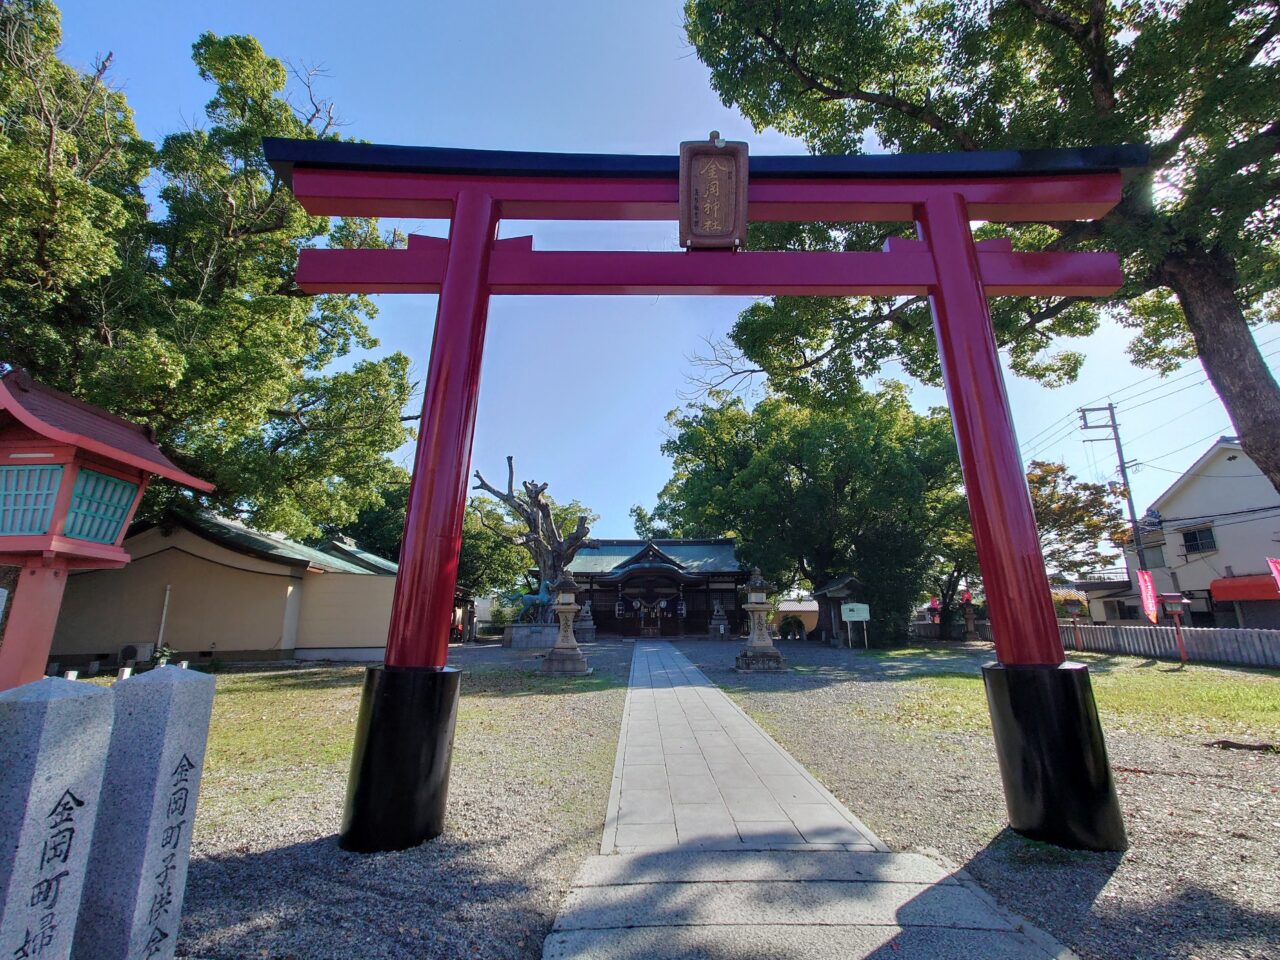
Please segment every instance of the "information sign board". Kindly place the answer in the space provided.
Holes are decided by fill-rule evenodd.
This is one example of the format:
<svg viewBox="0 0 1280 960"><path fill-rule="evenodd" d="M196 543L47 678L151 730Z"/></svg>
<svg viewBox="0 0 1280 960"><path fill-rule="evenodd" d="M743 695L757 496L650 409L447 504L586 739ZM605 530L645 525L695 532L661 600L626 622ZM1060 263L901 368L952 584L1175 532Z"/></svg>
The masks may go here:
<svg viewBox="0 0 1280 960"><path fill-rule="evenodd" d="M841 619L848 622L864 622L869 621L869 605L861 603L846 603L841 605Z"/></svg>

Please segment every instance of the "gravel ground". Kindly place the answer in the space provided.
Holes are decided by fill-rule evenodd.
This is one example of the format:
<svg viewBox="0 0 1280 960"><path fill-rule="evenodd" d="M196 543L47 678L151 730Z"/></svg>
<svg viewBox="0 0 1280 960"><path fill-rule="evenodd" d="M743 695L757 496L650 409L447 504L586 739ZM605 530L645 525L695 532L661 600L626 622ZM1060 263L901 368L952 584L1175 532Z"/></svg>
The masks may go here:
<svg viewBox="0 0 1280 960"><path fill-rule="evenodd" d="M306 764L261 764L248 760L271 750L248 747L240 770L233 758L206 769L178 955L223 960L349 960L353 958L536 958L579 862L598 850L633 646L606 641L583 646L596 672L590 680L531 683L517 672L536 668L534 655L493 645L451 649L450 662L465 669L445 835L408 852L358 856L341 851L336 844L362 669L347 667L280 667L237 672L234 676L274 689L283 681L332 712L331 725L316 723L316 735L330 737L334 746ZM214 758L220 704L215 700ZM268 725L279 717L251 717Z"/></svg>
<svg viewBox="0 0 1280 960"><path fill-rule="evenodd" d="M741 675L730 669L740 644L688 640L678 646L893 849L935 850L965 869L1004 906L1052 933L1088 960L1148 958L1280 958L1280 755L1205 747L1215 735L1168 736L1109 723L1106 738L1132 845L1125 855L1076 852L1027 841L1008 830L990 729L953 731L903 726L895 708L913 693L911 680L932 672L975 673L991 652L975 647L957 658L954 644L935 657L881 657L799 643L782 644L783 653L801 670L781 675Z"/></svg>

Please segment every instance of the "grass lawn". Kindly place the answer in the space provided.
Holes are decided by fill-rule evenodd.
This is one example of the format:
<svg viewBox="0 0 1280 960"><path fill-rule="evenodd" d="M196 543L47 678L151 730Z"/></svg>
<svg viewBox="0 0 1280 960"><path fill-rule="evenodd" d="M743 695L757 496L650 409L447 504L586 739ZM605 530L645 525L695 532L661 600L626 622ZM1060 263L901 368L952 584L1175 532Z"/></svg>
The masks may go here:
<svg viewBox="0 0 1280 960"><path fill-rule="evenodd" d="M364 667L327 666L310 668L219 674L205 763L198 830L222 829L240 819L257 817L277 802L318 795L347 777L364 673ZM492 766L494 748L503 752L503 768L527 768L532 762L526 752L502 749L539 717L559 709L559 697L595 694L619 686L618 679L602 673L585 679L544 678L513 667L481 665L466 670L455 739L462 748L455 755L455 769L465 770L478 760ZM616 731L608 731L600 738L599 749L586 754L593 773L606 779L611 775ZM547 783L555 771L523 769L519 771Z"/></svg>
<svg viewBox="0 0 1280 960"><path fill-rule="evenodd" d="M1128 730L1154 734L1203 736L1218 739L1241 738L1271 743L1280 741L1280 671L1245 670L1192 664L1181 670L1166 662L1079 652L1071 657L1089 664L1095 696L1106 730ZM907 727L944 731L985 731L991 727L980 675L953 672L944 666L936 673L909 682L910 690L896 707L896 721ZM933 651L910 649L888 653L886 657L936 656ZM932 674L932 668L923 666L920 673Z"/></svg>
<svg viewBox="0 0 1280 960"><path fill-rule="evenodd" d="M338 850L335 835L339 827L365 668L335 664L250 667L219 673L195 832L179 954L213 960L337 960L355 956L392 960L413 956L491 960L531 960L541 955L541 943L576 867L599 846L623 704L630 648L603 643L585 648L597 672L587 679L543 678L529 652L482 646L450 649L450 661L464 670L454 746L445 834L430 843L400 852L359 856Z"/></svg>

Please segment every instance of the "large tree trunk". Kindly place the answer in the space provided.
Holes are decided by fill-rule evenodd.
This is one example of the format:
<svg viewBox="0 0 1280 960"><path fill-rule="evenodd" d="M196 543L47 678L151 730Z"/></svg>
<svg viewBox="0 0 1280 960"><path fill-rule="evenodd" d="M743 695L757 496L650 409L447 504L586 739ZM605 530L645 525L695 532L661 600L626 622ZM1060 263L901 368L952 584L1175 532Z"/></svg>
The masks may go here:
<svg viewBox="0 0 1280 960"><path fill-rule="evenodd" d="M816 598L818 603L818 614L817 623L814 631L823 642L830 642L833 638L833 623L838 615L838 610L833 600L825 594Z"/></svg>
<svg viewBox="0 0 1280 960"><path fill-rule="evenodd" d="M1269 370L1247 324L1236 289L1238 281L1232 261L1226 255L1191 244L1184 252L1167 257L1159 269L1160 279L1174 291L1182 307L1203 366L1231 418L1245 452L1256 464L1280 492L1280 386Z"/></svg>

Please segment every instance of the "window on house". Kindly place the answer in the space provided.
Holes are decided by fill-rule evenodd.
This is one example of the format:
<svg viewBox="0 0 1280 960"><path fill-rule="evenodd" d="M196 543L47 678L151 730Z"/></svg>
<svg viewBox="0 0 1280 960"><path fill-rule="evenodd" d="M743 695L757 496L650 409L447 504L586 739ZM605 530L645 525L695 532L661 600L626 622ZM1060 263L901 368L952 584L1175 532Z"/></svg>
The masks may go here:
<svg viewBox="0 0 1280 960"><path fill-rule="evenodd" d="M1163 543L1155 544L1143 544L1143 554L1148 568L1152 569L1165 567L1166 565L1163 550Z"/></svg>
<svg viewBox="0 0 1280 960"><path fill-rule="evenodd" d="M1111 621L1134 620L1139 618L1139 609L1135 606L1116 600L1105 600L1103 604L1105 620Z"/></svg>
<svg viewBox="0 0 1280 960"><path fill-rule="evenodd" d="M1188 556L1195 554L1216 551L1216 543L1211 526L1192 530L1183 530L1182 534L1185 552Z"/></svg>

